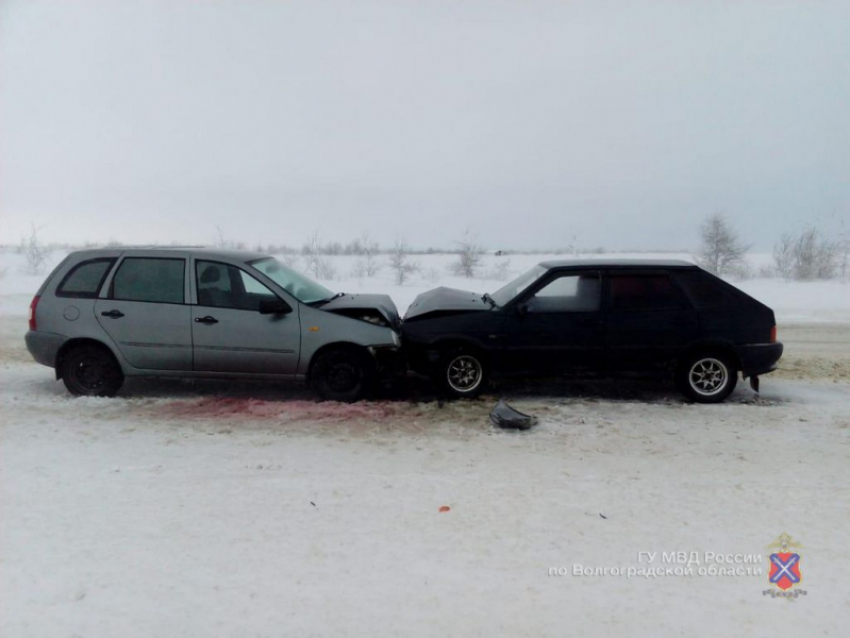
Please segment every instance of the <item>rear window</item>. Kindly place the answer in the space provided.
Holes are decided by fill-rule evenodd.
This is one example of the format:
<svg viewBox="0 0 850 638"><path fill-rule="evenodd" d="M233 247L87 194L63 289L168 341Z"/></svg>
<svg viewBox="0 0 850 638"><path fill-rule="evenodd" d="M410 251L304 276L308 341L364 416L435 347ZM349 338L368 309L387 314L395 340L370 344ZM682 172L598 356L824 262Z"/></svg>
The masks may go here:
<svg viewBox="0 0 850 638"><path fill-rule="evenodd" d="M107 275L115 262L115 258L103 258L81 262L73 267L57 287L56 296L60 297L83 298L96 298L99 294L100 290Z"/></svg>
<svg viewBox="0 0 850 638"><path fill-rule="evenodd" d="M113 279L111 297L116 300L167 303L184 303L184 293L185 260L165 258L126 258L121 263Z"/></svg>
<svg viewBox="0 0 850 638"><path fill-rule="evenodd" d="M708 274L698 271L689 271L678 274L678 279L694 306L699 309L704 309L725 307L741 301L727 285Z"/></svg>
<svg viewBox="0 0 850 638"><path fill-rule="evenodd" d="M611 310L654 310L677 309L683 307L683 300L679 292L666 275L630 275L626 276L612 275L610 281Z"/></svg>

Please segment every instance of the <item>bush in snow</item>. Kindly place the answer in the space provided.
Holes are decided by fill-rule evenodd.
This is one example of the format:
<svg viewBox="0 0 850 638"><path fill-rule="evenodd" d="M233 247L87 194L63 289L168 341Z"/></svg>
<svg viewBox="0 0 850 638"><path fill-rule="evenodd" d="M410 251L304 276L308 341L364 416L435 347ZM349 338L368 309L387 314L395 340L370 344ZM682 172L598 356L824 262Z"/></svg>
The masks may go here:
<svg viewBox="0 0 850 638"><path fill-rule="evenodd" d="M469 278L474 277L481 262L483 252L481 248L467 230L462 240L458 242L459 248L456 260L449 265L450 270L454 275Z"/></svg>
<svg viewBox="0 0 850 638"><path fill-rule="evenodd" d="M797 234L783 234L775 245L773 255L777 270L781 276L800 280L831 279L846 270L847 250L841 241L830 240L825 237L815 228L811 227Z"/></svg>
<svg viewBox="0 0 850 638"><path fill-rule="evenodd" d="M395 283L402 286L410 276L419 270L419 263L409 261L409 248L404 241L396 241L390 253L388 262L389 266L394 272Z"/></svg>

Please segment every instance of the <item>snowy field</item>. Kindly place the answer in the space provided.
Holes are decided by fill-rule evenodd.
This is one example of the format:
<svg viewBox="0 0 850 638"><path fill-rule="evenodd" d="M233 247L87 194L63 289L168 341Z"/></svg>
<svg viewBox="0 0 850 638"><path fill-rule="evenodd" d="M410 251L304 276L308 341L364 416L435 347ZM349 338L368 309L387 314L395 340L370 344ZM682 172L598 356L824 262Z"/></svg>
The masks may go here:
<svg viewBox="0 0 850 638"><path fill-rule="evenodd" d="M340 636L773 636L792 629L805 635L845 635L850 495L850 296L845 283L795 283L766 279L741 282L740 287L775 308L787 353L778 372L763 378L760 397L741 384L729 403L715 406L686 405L669 386L655 384L531 382L503 386L480 400L442 404L418 389L413 397L348 405L318 403L305 390L264 385L130 381L117 399L72 399L48 369L32 363L23 345L27 305L43 277L21 276L19 256L7 252L0 259L0 406L0 637ZM402 312L418 293L439 284L489 292L546 255L487 256L480 280L448 276L446 255L411 256L421 267L408 284L396 286L387 267L374 278L351 277L356 258L333 258L337 278L324 283L337 291L390 293ZM760 575L716 575L729 564L704 561L704 553L766 556L769 543L785 531L801 542L804 597L790 602L765 596L767 563ZM573 568L666 568L661 552L698 552L703 559L690 576L575 576ZM540 419L529 432L500 431L486 417L500 394ZM639 552L659 552L653 563L639 562Z"/></svg>

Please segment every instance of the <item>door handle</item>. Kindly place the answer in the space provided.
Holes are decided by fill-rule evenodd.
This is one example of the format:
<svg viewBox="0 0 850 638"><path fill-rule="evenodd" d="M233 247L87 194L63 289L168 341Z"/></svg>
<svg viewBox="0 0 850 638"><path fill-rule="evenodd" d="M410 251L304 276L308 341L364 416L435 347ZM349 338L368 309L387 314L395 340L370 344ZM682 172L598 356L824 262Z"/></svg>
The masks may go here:
<svg viewBox="0 0 850 638"><path fill-rule="evenodd" d="M208 315L208 316L196 318L193 320L198 323L202 323L211 325L212 324L218 323L218 320L213 317Z"/></svg>
<svg viewBox="0 0 850 638"><path fill-rule="evenodd" d="M115 319L120 318L126 316L122 312L114 308L113 310L101 312L102 316L111 318Z"/></svg>

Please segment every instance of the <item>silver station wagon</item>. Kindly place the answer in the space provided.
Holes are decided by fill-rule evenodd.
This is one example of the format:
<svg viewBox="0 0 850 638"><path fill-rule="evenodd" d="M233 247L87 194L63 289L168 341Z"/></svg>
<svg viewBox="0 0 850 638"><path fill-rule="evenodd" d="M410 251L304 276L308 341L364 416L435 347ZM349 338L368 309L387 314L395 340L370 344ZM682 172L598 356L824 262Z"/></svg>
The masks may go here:
<svg viewBox="0 0 850 638"><path fill-rule="evenodd" d="M72 253L51 273L31 303L27 348L37 362L53 368L74 395L112 396L119 390L126 376L215 377L307 381L323 398L355 402L368 391L380 374L397 360L400 318L392 299L385 295L352 295L333 292L288 267L270 255L252 252L193 248L142 248L138 249L88 250Z"/></svg>

